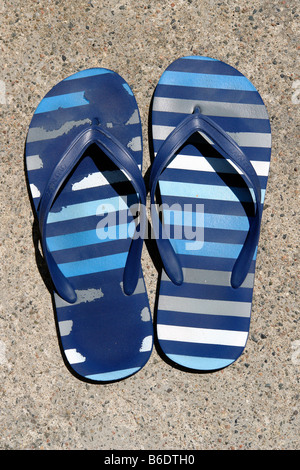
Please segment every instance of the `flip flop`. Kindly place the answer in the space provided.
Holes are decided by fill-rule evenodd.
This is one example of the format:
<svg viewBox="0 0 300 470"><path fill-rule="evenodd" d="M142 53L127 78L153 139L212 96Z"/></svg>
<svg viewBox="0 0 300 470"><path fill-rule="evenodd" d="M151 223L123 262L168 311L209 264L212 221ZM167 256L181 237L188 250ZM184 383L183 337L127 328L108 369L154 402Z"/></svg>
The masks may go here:
<svg viewBox="0 0 300 470"><path fill-rule="evenodd" d="M141 265L142 237L146 222L146 217L142 209L138 225L132 208L134 204L145 205L146 191L141 172L142 162L142 136L140 116L135 98L128 84L115 72L100 67L77 72L63 80L50 90L37 107L30 124L25 147L26 173L34 210L38 220L43 253L53 284L53 297L59 341L66 363L78 378L94 382L110 382L130 376L142 368L150 357L152 346L153 328Z"/></svg>
<svg viewBox="0 0 300 470"><path fill-rule="evenodd" d="M234 362L243 353L249 333L256 257L263 204L269 169L271 149L271 132L267 111L259 94L251 82L236 69L218 60L206 57L193 56L180 58L171 64L161 76L154 93L152 107L152 130L154 159L150 177L151 203L153 227L164 269L161 276L156 317L157 338L162 352L174 363L190 370L204 371L221 369ZM155 193L157 187L160 193L164 225L161 226L158 211L155 207Z"/></svg>

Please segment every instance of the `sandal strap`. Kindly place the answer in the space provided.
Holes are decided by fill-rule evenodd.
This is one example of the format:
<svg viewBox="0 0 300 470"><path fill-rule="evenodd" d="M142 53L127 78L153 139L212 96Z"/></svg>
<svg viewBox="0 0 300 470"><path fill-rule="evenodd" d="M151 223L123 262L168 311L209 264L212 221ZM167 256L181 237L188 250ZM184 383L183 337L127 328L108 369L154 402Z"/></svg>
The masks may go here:
<svg viewBox="0 0 300 470"><path fill-rule="evenodd" d="M200 132L211 141L218 152L225 158L230 160L242 172L242 176L251 192L252 197L255 208L255 215L250 219L248 233L240 253L235 262L231 276L231 284L233 288L239 287L243 282L249 271L258 243L261 219L262 215L261 193L261 189L258 177L251 163L245 154L236 142L218 125L210 118L201 114L199 108L195 108L194 113L183 119L162 144L154 160L149 180L151 199L151 214L153 222L153 228L156 239L159 252L166 272L174 284L179 285L183 283L183 275L181 266L178 257L164 231L155 208L155 192L160 176L164 169L171 161L175 156L178 151L195 132ZM161 232L162 236L158 236Z"/></svg>
<svg viewBox="0 0 300 470"><path fill-rule="evenodd" d="M129 151L108 131L100 126L96 118L91 126L87 127L76 136L63 154L58 163L55 167L49 179L44 192L41 198L38 210L39 226L41 237L42 250L47 263L50 274L57 292L63 299L70 303L75 303L77 296L69 279L64 276L55 261L47 246L46 239L47 218L52 205L57 194L75 166L79 161L85 151L90 145L95 144L102 150L119 169L124 171L138 195L140 206L140 215L139 224L136 228L136 234L138 230L139 236L134 236L128 254L123 277L123 287L124 291L127 295L131 295L135 289L139 276L142 248L146 224L146 187L140 169Z"/></svg>

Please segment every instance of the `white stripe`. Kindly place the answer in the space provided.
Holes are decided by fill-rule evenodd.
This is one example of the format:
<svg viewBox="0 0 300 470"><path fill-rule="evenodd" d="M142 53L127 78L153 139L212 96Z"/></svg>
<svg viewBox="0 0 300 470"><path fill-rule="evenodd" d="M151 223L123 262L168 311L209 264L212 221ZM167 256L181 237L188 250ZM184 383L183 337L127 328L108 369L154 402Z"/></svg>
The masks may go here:
<svg viewBox="0 0 300 470"><path fill-rule="evenodd" d="M120 170L109 171L97 172L92 173L72 185L72 191L76 191L86 189L108 185L122 182L131 181L131 178L125 172L125 171L120 169ZM141 171L141 166L139 163L138 167Z"/></svg>
<svg viewBox="0 0 300 470"><path fill-rule="evenodd" d="M271 147L271 133L256 133L246 132L232 133L228 132L227 134L232 137L235 142L242 147L250 147L267 148ZM175 128L174 126L169 126L153 125L153 138L156 140L165 140L169 135ZM205 134L200 133L208 142L212 144Z"/></svg>
<svg viewBox="0 0 300 470"><path fill-rule="evenodd" d="M68 349L64 351L67 359L70 364L74 364L81 363L86 361L86 358L79 353L76 349Z"/></svg>
<svg viewBox="0 0 300 470"><path fill-rule="evenodd" d="M191 343L214 344L232 346L244 347L247 340L248 332L226 330L186 327L158 324L157 327L158 336L159 340L177 341Z"/></svg>
<svg viewBox="0 0 300 470"><path fill-rule="evenodd" d="M33 184L30 184L30 187L32 195L33 198L37 198L40 197L40 192L38 188Z"/></svg>
<svg viewBox="0 0 300 470"><path fill-rule="evenodd" d="M142 342L141 346L139 350L139 352L144 352L151 351L152 347L152 339L153 341L152 335L148 335L150 336L145 337Z"/></svg>
<svg viewBox="0 0 300 470"><path fill-rule="evenodd" d="M98 172L92 173L72 185L72 191L76 191L85 189L89 188L98 187L111 184L120 182L127 181L127 178L124 173L120 170L114 171L106 171L102 173Z"/></svg>
<svg viewBox="0 0 300 470"><path fill-rule="evenodd" d="M173 160L167 167L174 169L189 170L212 172L216 171L214 168L209 162L216 163L221 169L222 160L215 158L207 158L200 156L195 156L179 154ZM250 161L254 168L258 176L268 176L269 170L270 162L256 161ZM242 174L241 170L234 165L234 163L230 161L230 163L235 169L239 174ZM226 164L224 167L224 173L231 173L230 168L226 169ZM217 171L221 171L218 167Z"/></svg>

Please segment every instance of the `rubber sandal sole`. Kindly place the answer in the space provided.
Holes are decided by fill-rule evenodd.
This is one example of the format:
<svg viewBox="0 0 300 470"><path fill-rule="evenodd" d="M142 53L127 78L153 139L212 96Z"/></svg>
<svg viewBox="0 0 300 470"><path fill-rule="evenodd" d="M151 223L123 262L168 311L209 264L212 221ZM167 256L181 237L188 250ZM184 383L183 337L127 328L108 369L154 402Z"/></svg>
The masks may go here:
<svg viewBox="0 0 300 470"><path fill-rule="evenodd" d="M239 171L227 160L222 157L205 137L197 133L183 146L161 175L159 182L161 203L170 208L162 211L166 229L170 235L172 245L181 263L184 281L180 286L173 284L163 269L160 281L156 317L157 337L161 351L175 364L191 370L202 371L218 370L232 364L244 351L249 333L256 260L254 256L246 279L239 288L233 288L230 283L232 269L244 243L249 229L249 221L253 215L252 196ZM198 107L203 115L207 116L226 131L241 148L252 164L260 182L262 207L268 178L271 152L271 128L266 108L258 92L250 81L237 70L221 61L206 57L193 56L180 58L171 64L162 75L155 89L152 106L152 132L154 157L173 130ZM198 228L198 240L191 241L189 237L196 233ZM181 212L185 206L187 211Z"/></svg>
<svg viewBox="0 0 300 470"><path fill-rule="evenodd" d="M47 220L47 242L48 248L64 276L71 281L77 295L76 303L69 303L59 296L56 291L52 291L59 342L66 364L75 375L84 380L100 383L120 380L137 372L145 365L151 355L153 330L148 300L141 267L138 282L133 295L125 295L123 288L123 274L131 239L128 227L132 221L129 208L138 198L127 178L96 145L90 145L61 189L53 204ZM142 169L142 134L140 117L137 104L129 85L116 73L106 69L96 68L81 71L66 78L49 91L35 111L27 135L25 154L26 173L35 216L38 218L39 204L49 178L62 153L79 133L92 123L92 119L97 117L101 125L108 130L128 149L138 165ZM109 216L109 228L102 223Z"/></svg>

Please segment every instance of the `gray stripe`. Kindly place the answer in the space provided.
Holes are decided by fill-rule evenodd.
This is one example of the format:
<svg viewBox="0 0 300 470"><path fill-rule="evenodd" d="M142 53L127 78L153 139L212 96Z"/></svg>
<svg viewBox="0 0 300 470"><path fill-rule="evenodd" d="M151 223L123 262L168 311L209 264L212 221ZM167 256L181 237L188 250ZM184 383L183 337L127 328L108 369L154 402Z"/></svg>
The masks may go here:
<svg viewBox="0 0 300 470"><path fill-rule="evenodd" d="M59 129L49 130L49 131L41 127L34 127L29 129L27 138L27 142L29 143L46 140L53 139L60 136L64 134L68 134L73 127L78 127L88 123L91 124L91 121L88 117L87 119L76 121L69 121L63 124Z"/></svg>
<svg viewBox="0 0 300 470"><path fill-rule="evenodd" d="M271 134L269 133L245 133L241 132L243 133L228 133L236 142L239 146L244 147L253 147L270 148L271 146Z"/></svg>
<svg viewBox="0 0 300 470"><path fill-rule="evenodd" d="M170 98L156 97L153 103L153 111L157 111L179 113L191 114L196 106L199 106L201 113L208 116L233 117L247 118L264 119L268 119L268 115L264 105L258 105L238 103L234 103L194 100Z"/></svg>
<svg viewBox="0 0 300 470"><path fill-rule="evenodd" d="M147 322L151 320L151 317L150 312L148 307L144 307L141 312L141 319L143 322Z"/></svg>
<svg viewBox="0 0 300 470"><path fill-rule="evenodd" d="M214 315L227 316L250 317L251 309L251 302L239 302L219 300L203 299L169 296L161 295L159 298L159 303L158 308L162 310L186 313Z"/></svg>
<svg viewBox="0 0 300 470"><path fill-rule="evenodd" d="M60 334L60 336L67 336L71 333L73 325L73 321L71 320L64 320L66 321L61 321L58 323Z"/></svg>
<svg viewBox="0 0 300 470"><path fill-rule="evenodd" d="M254 147L271 148L271 133L249 133L245 132L235 133L227 133L242 147ZM153 125L153 138L156 140L165 140L174 129L176 127L168 126ZM207 137L203 134L202 135L207 141Z"/></svg>
<svg viewBox="0 0 300 470"><path fill-rule="evenodd" d="M91 288L93 289L81 290L76 290L77 298L76 302L72 304L68 303L55 293L54 293L56 308L68 307L82 303L91 302L97 299L101 299L104 295L101 289L95 289Z"/></svg>
<svg viewBox="0 0 300 470"><path fill-rule="evenodd" d="M140 278L138 281L136 288L132 295L140 294L146 292L145 285L143 278ZM121 288L123 292L123 282L120 283L121 287Z"/></svg>
<svg viewBox="0 0 300 470"><path fill-rule="evenodd" d="M219 271L199 269L187 268L183 268L184 282L187 283L209 285L222 286L231 287L230 279L231 279L231 271ZM254 273L249 273L240 288L253 288L254 282ZM171 282L164 270L162 276L162 281L167 281Z"/></svg>
<svg viewBox="0 0 300 470"><path fill-rule="evenodd" d="M27 170L29 171L43 168L43 162L39 155L32 155L26 157L26 162Z"/></svg>
<svg viewBox="0 0 300 470"><path fill-rule="evenodd" d="M142 144L141 137L139 136L135 136L137 137L133 137L129 143L128 142L127 147L131 149L133 151L141 151L142 149Z"/></svg>
<svg viewBox="0 0 300 470"><path fill-rule="evenodd" d="M136 109L133 114L132 114L130 118L125 124L125 125L129 125L138 124L140 121L138 110Z"/></svg>

